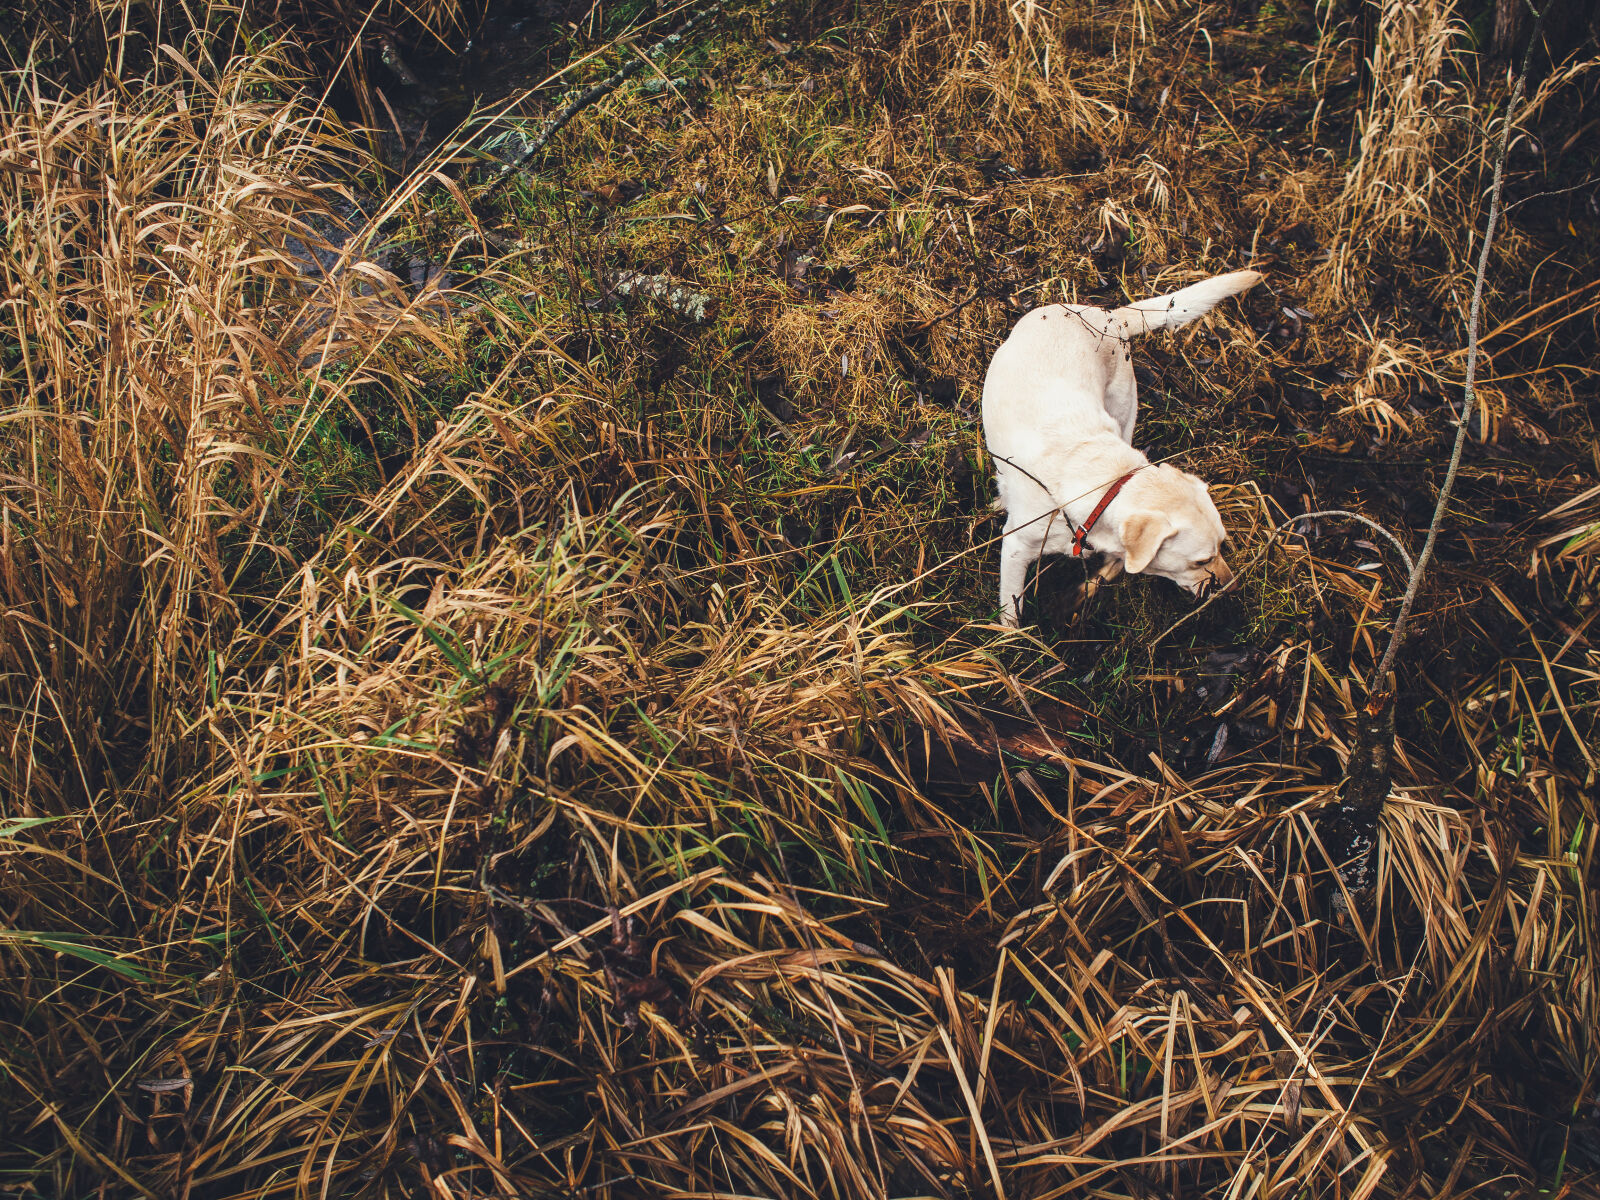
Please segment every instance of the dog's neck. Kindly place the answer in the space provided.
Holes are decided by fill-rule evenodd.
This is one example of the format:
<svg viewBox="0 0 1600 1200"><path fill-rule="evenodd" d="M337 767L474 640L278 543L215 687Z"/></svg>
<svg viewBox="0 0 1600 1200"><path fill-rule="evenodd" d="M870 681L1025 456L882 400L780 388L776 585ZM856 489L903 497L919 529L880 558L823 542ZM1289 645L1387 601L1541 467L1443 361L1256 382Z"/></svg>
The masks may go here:
<svg viewBox="0 0 1600 1200"><path fill-rule="evenodd" d="M1135 473L1099 515L1085 538L1086 550L1122 555L1123 547L1118 531L1131 494L1137 491L1143 469L1150 466L1147 456L1115 436L1107 434L1091 437L1078 445L1055 484L1054 495L1075 530L1089 520L1107 492L1124 474Z"/></svg>

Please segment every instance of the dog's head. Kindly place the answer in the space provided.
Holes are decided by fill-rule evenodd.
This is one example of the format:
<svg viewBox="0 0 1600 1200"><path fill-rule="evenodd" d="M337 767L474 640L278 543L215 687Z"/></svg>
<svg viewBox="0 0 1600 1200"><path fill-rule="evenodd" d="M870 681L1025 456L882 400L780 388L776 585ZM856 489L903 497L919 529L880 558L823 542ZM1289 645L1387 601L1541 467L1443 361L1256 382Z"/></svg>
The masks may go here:
<svg viewBox="0 0 1600 1200"><path fill-rule="evenodd" d="M1234 576L1221 554L1221 545L1227 534L1204 481L1165 464L1139 472L1124 490L1118 531L1123 545L1124 569L1131 574L1146 573L1170 579L1198 597L1215 588L1227 589L1233 585Z"/></svg>

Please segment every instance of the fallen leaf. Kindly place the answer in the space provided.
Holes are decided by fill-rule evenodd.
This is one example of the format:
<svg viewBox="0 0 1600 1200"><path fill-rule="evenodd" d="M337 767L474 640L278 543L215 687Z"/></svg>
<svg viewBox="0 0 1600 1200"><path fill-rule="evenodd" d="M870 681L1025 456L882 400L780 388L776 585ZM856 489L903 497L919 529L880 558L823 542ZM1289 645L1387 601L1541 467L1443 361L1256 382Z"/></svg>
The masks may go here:
<svg viewBox="0 0 1600 1200"><path fill-rule="evenodd" d="M137 1081L136 1085L140 1090L157 1094L181 1090L191 1086L193 1081L189 1076L181 1077L144 1079Z"/></svg>

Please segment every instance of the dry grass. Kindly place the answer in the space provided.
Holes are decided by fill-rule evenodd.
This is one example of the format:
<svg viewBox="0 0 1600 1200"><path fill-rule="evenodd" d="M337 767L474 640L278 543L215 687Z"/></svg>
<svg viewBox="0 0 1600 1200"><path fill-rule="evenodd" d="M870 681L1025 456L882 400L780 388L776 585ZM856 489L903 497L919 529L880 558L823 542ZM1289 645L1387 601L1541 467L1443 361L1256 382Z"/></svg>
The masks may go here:
<svg viewBox="0 0 1600 1200"><path fill-rule="evenodd" d="M707 44L662 67L671 87L623 87L567 129L531 178L464 209L486 176L445 154L385 196L381 229L350 208L347 193L381 175L295 71L293 42L230 58L231 32L73 89L9 74L0 173L5 229L0 509L0 858L2 1187L8 1195L1030 1197L1585 1194L1594 1188L1595 942L1596 497L1592 443L1593 252L1554 265L1533 221L1507 239L1490 308L1483 431L1402 678L1402 741L1371 897L1344 896L1332 821L1338 768L1401 578L1363 529L1296 515L1344 503L1410 536L1431 503L1425 465L1451 414L1453 259L1390 273L1393 301L1365 324L1306 308L1320 257L1399 216L1335 203L1349 176L1317 147L1363 129L1363 195L1397 187L1422 245L1442 213L1472 213L1469 136L1429 146L1314 73L1316 32L1153 4L971 3L773 12L735 5ZM973 414L986 357L1015 314L1045 297L1119 301L1250 261L1272 268L1271 286L1177 338L1146 342L1142 443L1210 477L1239 550L1240 595L1195 614L1143 580L1118 582L1076 626L1054 625L1048 576L1032 631L990 625L995 526ZM709 323L603 291L614 269L661 271L716 298ZM569 87L608 75L625 56L598 10L572 39ZM377 263L380 242L452 272L452 289L405 284ZM1541 95L1547 121L1583 121L1587 75L1569 68ZM1449 6L1413 6L1422 27L1454 36ZM1436 75L1481 108L1497 85L1448 76ZM308 246L344 245L337 270L308 271Z"/></svg>
<svg viewBox="0 0 1600 1200"><path fill-rule="evenodd" d="M264 53L223 63L176 59L134 93L107 86L61 100L26 75L10 79L3 205L9 239L5 264L8 384L17 399L7 413L4 598L12 625L4 646L8 720L28 737L9 739L8 785L39 803L78 805L104 790L155 799L150 787L192 765L197 718L205 709L205 681L243 618L235 591L241 576L273 577L293 551L275 542L297 493L296 450L358 388L406 389L384 348L397 332L432 337L424 323L352 269L317 282L303 273L332 194L316 177L343 169L351 153L321 117L289 108L270 94L286 81L282 61Z"/></svg>
<svg viewBox="0 0 1600 1200"><path fill-rule="evenodd" d="M1421 232L1428 231L1443 245L1460 245L1459 229L1472 226L1477 207L1439 210L1441 199L1453 202L1462 191L1460 176L1467 167L1482 171L1486 142L1473 137L1469 81L1461 77L1469 34L1452 0L1425 4L1388 0L1380 5L1371 49L1364 64L1365 106L1355 123L1359 142L1338 199L1337 225L1342 237L1321 273L1321 300L1336 304L1366 299L1365 274L1376 247L1387 243L1412 244Z"/></svg>

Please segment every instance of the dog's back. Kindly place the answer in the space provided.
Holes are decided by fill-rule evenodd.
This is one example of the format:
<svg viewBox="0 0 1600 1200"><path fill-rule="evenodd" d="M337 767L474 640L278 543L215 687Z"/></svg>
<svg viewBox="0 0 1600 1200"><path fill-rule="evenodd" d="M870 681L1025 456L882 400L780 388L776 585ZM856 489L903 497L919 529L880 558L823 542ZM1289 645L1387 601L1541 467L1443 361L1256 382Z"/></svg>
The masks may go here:
<svg viewBox="0 0 1600 1200"><path fill-rule="evenodd" d="M1014 460L1050 437L1056 426L1069 421L1086 435L1099 425L1095 408L1111 420L1122 440L1130 443L1137 413L1137 390L1128 342L1131 336L1184 325L1198 318L1225 299L1248 289L1261 280L1259 272L1243 270L1208 279L1174 292L1110 310L1092 306L1059 304L1037 308L1021 318L993 357L985 381L983 408L984 434L992 452Z"/></svg>
<svg viewBox="0 0 1600 1200"><path fill-rule="evenodd" d="M1124 441L1131 432L1132 414L1121 402L1133 380L1126 342L1112 313L1087 306L1052 305L1035 309L1022 318L992 358L985 380L983 407L984 433L991 452L1008 457L1028 455L1060 433L1075 439L1101 424L1110 424Z"/></svg>

